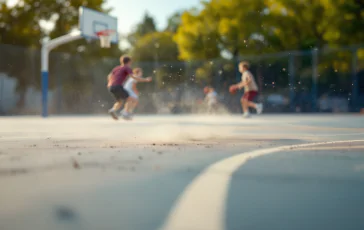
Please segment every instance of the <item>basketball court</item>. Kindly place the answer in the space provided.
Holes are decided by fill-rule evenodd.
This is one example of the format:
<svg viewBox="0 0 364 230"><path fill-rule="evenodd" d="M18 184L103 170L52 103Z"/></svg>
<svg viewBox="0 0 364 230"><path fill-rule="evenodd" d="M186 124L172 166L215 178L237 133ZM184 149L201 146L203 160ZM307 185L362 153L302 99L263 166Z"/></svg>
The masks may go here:
<svg viewBox="0 0 364 230"><path fill-rule="evenodd" d="M2 128L0 140L0 183L2 188L0 194L0 229L189 229L193 227L200 229L237 229L256 226L260 229L303 229L320 226L332 229L361 229L364 225L359 213L363 213L364 171L364 117L355 115L322 116L318 115L289 115L285 116L263 115L244 120L241 116L139 116L130 122L123 121L115 122L109 116L69 117L51 117L47 119L36 117L23 117L1 118L0 124ZM241 212L249 219L240 219ZM274 212L278 208L284 212Z"/></svg>

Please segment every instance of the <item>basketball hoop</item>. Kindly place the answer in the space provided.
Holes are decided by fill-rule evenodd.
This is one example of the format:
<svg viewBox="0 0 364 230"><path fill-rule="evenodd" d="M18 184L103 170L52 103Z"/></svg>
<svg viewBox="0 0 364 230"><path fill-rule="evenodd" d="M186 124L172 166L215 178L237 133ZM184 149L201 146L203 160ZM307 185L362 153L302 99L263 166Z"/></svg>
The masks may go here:
<svg viewBox="0 0 364 230"><path fill-rule="evenodd" d="M95 34L99 37L100 41L100 46L103 48L110 48L111 44L112 36L115 32L114 30L103 30L98 32Z"/></svg>

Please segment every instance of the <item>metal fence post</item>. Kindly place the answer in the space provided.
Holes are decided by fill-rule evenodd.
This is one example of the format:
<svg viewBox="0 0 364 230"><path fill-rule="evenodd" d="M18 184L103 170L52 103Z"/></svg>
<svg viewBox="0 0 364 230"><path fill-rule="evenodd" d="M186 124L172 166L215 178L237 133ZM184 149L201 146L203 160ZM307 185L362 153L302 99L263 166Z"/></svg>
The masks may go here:
<svg viewBox="0 0 364 230"><path fill-rule="evenodd" d="M158 72L159 64L159 60L158 51L160 47L160 44L156 41L154 45L155 46L154 61L154 70L155 70L157 74ZM157 92L158 88L158 83L157 79L155 79L154 84L154 91Z"/></svg>
<svg viewBox="0 0 364 230"><path fill-rule="evenodd" d="M57 88L56 86L57 92L57 113L60 114L61 114L62 108L62 78L61 76L57 74L56 77L57 75Z"/></svg>
<svg viewBox="0 0 364 230"><path fill-rule="evenodd" d="M240 82L241 80L241 74L239 70L239 57L237 56L235 57L234 58L234 62L235 66L234 66L236 77L236 82Z"/></svg>
<svg viewBox="0 0 364 230"><path fill-rule="evenodd" d="M312 50L312 109L315 113L317 110L317 105L318 89L318 85L317 87L318 81L318 49L316 48Z"/></svg>
<svg viewBox="0 0 364 230"><path fill-rule="evenodd" d="M358 89L358 83L357 66L357 62L358 58L357 53L357 49L354 49L352 52L352 89L352 98L351 96L352 104L352 111L354 111L354 113L357 109L357 105Z"/></svg>
<svg viewBox="0 0 364 230"><path fill-rule="evenodd" d="M3 107L3 99L4 101L3 97L4 83L4 76L0 76L0 114L5 111L2 110L4 110Z"/></svg>
<svg viewBox="0 0 364 230"><path fill-rule="evenodd" d="M294 103L295 97L295 88L294 90L295 84L295 75L294 60L294 56L295 55L291 54L289 56L289 80L290 98L290 108L291 112L294 112L295 110L295 101Z"/></svg>

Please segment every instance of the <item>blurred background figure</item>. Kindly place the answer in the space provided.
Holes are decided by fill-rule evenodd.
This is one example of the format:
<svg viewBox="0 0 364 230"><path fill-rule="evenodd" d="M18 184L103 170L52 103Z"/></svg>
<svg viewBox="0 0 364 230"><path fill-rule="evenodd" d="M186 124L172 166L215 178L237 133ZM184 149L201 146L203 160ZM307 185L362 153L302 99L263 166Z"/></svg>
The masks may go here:
<svg viewBox="0 0 364 230"><path fill-rule="evenodd" d="M218 95L215 90L215 89L209 86L206 86L204 90L206 95L205 98L205 102L207 105L207 111L210 115L211 114L217 113L218 107Z"/></svg>

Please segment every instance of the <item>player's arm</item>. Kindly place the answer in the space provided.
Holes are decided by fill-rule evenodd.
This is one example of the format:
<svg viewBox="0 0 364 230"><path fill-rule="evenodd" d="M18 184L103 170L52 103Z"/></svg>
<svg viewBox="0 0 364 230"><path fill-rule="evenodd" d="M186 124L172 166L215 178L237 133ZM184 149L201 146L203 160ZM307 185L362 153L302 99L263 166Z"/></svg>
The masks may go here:
<svg viewBox="0 0 364 230"><path fill-rule="evenodd" d="M236 87L240 89L247 85L251 83L252 79L250 75L248 74L247 76L242 79L245 79L240 82L241 83L236 84Z"/></svg>
<svg viewBox="0 0 364 230"><path fill-rule="evenodd" d="M138 82L151 82L152 80L152 78L150 77L144 78L136 76L132 74L129 74L131 75L129 76Z"/></svg>
<svg viewBox="0 0 364 230"><path fill-rule="evenodd" d="M109 73L107 77L107 86L109 84L113 75L111 74L113 73Z"/></svg>

